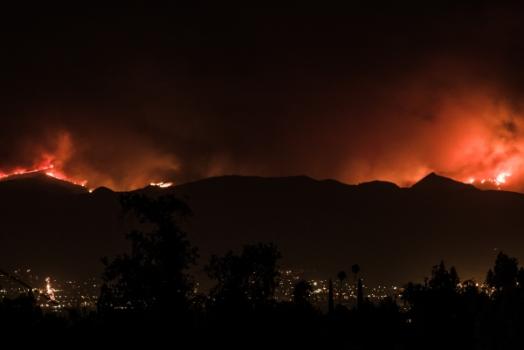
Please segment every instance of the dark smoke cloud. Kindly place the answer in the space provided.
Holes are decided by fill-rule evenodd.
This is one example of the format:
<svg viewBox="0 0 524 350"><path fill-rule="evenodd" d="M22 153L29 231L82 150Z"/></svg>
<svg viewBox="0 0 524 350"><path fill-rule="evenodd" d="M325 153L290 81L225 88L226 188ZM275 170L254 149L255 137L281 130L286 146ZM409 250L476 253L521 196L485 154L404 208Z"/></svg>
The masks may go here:
<svg viewBox="0 0 524 350"><path fill-rule="evenodd" d="M463 180L489 178L509 169L512 174L508 184L513 189L523 188L522 165L523 134L522 93L523 26L514 7L486 2L455 2L428 2L423 8L405 1L394 6L357 4L349 9L307 9L298 7L284 10L218 8L143 10L68 17L12 16L3 35L4 53L0 59L2 74L1 94L0 167L2 171L39 164L44 154L54 155L65 173L75 178L86 178L92 186L104 185L119 189L138 187L151 181L172 180L182 182L214 175L237 173L274 176L300 174L357 182L381 178L408 185L432 170Z"/></svg>

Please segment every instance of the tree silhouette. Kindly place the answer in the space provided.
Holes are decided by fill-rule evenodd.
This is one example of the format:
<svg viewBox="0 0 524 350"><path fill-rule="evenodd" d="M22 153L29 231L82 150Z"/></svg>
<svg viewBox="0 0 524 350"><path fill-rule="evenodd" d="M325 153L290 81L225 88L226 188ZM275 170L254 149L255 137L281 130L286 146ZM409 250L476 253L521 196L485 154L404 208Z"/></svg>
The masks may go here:
<svg viewBox="0 0 524 350"><path fill-rule="evenodd" d="M411 323L413 334L430 342L436 348L441 348L447 344L453 344L458 348L470 348L479 337L479 331L481 312L485 312L484 306L486 301L481 295L475 281L465 281L461 283L455 268L446 268L445 263L442 261L431 269L431 277L427 279L425 284L416 284L410 283L405 287L402 298L409 305L407 315Z"/></svg>
<svg viewBox="0 0 524 350"><path fill-rule="evenodd" d="M489 270L486 280L487 284L492 288L490 311L489 317L486 318L485 323L491 334L491 339L498 343L499 348L515 348L519 346L522 340L521 335L524 325L524 297L523 292L520 286L520 281L523 280L524 272L519 269L517 259L500 252L497 256L493 269Z"/></svg>
<svg viewBox="0 0 524 350"><path fill-rule="evenodd" d="M333 284L332 279L329 279L328 286L328 314L333 314L334 312L334 301Z"/></svg>
<svg viewBox="0 0 524 350"><path fill-rule="evenodd" d="M502 252L500 252L497 256L493 270L488 270L488 277L486 281L490 287L495 288L498 292L505 291L509 291L515 288L517 280L518 270L518 262L516 258L510 257Z"/></svg>
<svg viewBox="0 0 524 350"><path fill-rule="evenodd" d="M338 290L339 298L339 304L342 304L343 298L343 282L346 280L347 276L346 272L344 271L339 271L337 275L337 277L339 281L339 292Z"/></svg>
<svg viewBox="0 0 524 350"><path fill-rule="evenodd" d="M358 309L362 309L364 303L363 286L362 279L360 278L358 278L357 285L357 307Z"/></svg>
<svg viewBox="0 0 524 350"><path fill-rule="evenodd" d="M356 280L357 300L357 309L361 309L363 305L364 301L363 290L363 286L361 278L359 276L360 270L361 270L359 265L357 264L353 264L351 270L352 268L352 272L354 275L354 279Z"/></svg>
<svg viewBox="0 0 524 350"><path fill-rule="evenodd" d="M493 287L495 282L494 281L494 274L492 269L489 269L486 275L486 277L485 282L488 286Z"/></svg>
<svg viewBox="0 0 524 350"><path fill-rule="evenodd" d="M305 280L299 280L295 285L293 291L293 302L297 305L302 306L306 305L310 305L310 299L313 289L311 284Z"/></svg>
<svg viewBox="0 0 524 350"><path fill-rule="evenodd" d="M457 273L455 267L452 266L448 271L445 266L444 261L441 261L439 264L434 266L432 270L432 274L431 278L428 282L429 287L434 290L439 290L448 291L452 292L457 290L458 285L460 281Z"/></svg>
<svg viewBox="0 0 524 350"><path fill-rule="evenodd" d="M354 264L351 269L355 279L357 278L360 271L360 266L358 264Z"/></svg>
<svg viewBox="0 0 524 350"><path fill-rule="evenodd" d="M217 281L216 286L212 289L210 294L216 306L224 306L241 308L246 307L253 309L266 304L271 301L278 283L279 274L277 262L282 256L275 245L271 243L267 244L260 243L255 245L246 245L239 256L231 251L220 257L213 255L205 269L209 277Z"/></svg>
<svg viewBox="0 0 524 350"><path fill-rule="evenodd" d="M518 289L520 290L524 290L524 268L522 267L520 267L517 274L516 280Z"/></svg>
<svg viewBox="0 0 524 350"><path fill-rule="evenodd" d="M131 230L127 237L131 244L130 252L118 256L111 261L107 258L103 259L105 270L103 276L104 285L101 290L100 303L100 310L110 310L116 308L139 312L176 315L181 315L188 308L188 298L193 286L192 282L186 271L194 263L197 256L196 248L191 246L184 233L175 221L175 215L185 216L190 213L189 208L182 202L172 196L162 196L155 199L149 198L142 195L129 195L122 198L122 205L126 213L130 214L139 219L140 229Z"/></svg>

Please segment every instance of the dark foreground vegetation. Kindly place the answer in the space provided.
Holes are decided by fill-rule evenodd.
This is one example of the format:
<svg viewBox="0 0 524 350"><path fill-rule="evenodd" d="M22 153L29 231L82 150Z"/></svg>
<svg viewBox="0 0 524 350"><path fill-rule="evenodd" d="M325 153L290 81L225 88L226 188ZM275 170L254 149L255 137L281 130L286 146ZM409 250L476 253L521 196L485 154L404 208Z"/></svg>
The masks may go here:
<svg viewBox="0 0 524 350"><path fill-rule="evenodd" d="M257 244L246 246L238 253L230 252L222 256L212 256L205 269L215 286L207 293L196 292L195 282L188 272L197 259L197 252L176 223L190 212L182 202L168 196L152 199L140 196L126 196L122 202L130 216L138 220L135 230L127 234L131 245L129 252L111 259L104 258L103 282L96 311L68 310L62 313L44 313L37 304L37 297L30 292L13 299L4 298L0 304L0 329L7 334L21 331L27 334L44 334L77 336L82 340L108 336L121 341L167 341L172 345L250 347L317 347L336 346L342 349L514 349L524 347L524 268L519 268L517 260L502 253L498 256L484 283L460 280L454 267L447 269L443 262L433 267L430 277L422 284L408 283L403 290L401 299L388 298L377 304L369 302L362 293L361 280L356 281L358 293L356 305L349 309L338 301L331 283L327 311L320 310L311 303L312 286L306 281L297 281L291 301L278 301L273 297L279 281L278 263L281 256L274 244ZM345 271L336 275L339 280L347 278ZM358 264L351 267L355 274L359 272Z"/></svg>

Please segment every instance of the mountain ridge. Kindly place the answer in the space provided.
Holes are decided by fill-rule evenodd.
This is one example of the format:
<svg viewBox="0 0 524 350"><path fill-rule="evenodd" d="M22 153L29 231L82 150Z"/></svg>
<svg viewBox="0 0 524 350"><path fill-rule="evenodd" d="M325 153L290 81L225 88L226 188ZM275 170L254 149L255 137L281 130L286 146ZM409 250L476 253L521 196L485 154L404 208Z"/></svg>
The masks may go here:
<svg viewBox="0 0 524 350"><path fill-rule="evenodd" d="M354 263L360 263L369 281L396 282L413 279L420 280L428 273L431 266L442 259L457 266L463 277L480 279L494 257L494 249L503 249L518 257L524 258L524 219L524 194L512 192L478 190L466 184L457 184L450 179L435 174L410 187L401 187L385 181L375 181L354 185L347 185L334 180L316 180L305 176L275 178L232 176L209 178L164 189L152 186L129 192L151 195L172 194L187 202L194 215L182 225L190 240L201 252L200 271L210 254L221 254L230 249L238 249L244 244L272 240L281 248L284 257L283 266L316 271L320 277L328 277ZM16 188L17 181L0 182L0 254L5 268L24 265L36 266L51 275L99 274L101 270L100 257L119 254L129 248L123 237L128 228L122 221L119 197L128 192L116 192L106 188L81 193L67 192L62 196L37 195L32 191L2 190L2 187ZM42 186L49 186L48 182L35 181Z"/></svg>
<svg viewBox="0 0 524 350"><path fill-rule="evenodd" d="M333 179L318 179L305 175L283 176L270 177L251 175L223 175L210 177L173 185L167 188L162 188L152 185L147 185L144 187L126 191L117 191L104 186L100 186L88 191L85 187L66 180L56 178L45 173L45 171L40 171L21 174L11 175L4 178L0 178L0 188L7 182L41 182L69 187L83 193L87 192L108 191L116 193L124 193L143 192L151 189L164 193L177 188L218 181L224 183L237 182L247 183L253 181L267 181L275 183L290 183L297 182L317 184L325 184L333 186L356 188L366 188L401 189L428 190L471 190L490 191L495 189L480 188L468 183L463 182L431 172L410 186L402 187L390 181L380 180L375 180L367 181L355 184L349 184ZM504 192L523 193L497 189L495 191ZM37 188L38 184L34 184Z"/></svg>

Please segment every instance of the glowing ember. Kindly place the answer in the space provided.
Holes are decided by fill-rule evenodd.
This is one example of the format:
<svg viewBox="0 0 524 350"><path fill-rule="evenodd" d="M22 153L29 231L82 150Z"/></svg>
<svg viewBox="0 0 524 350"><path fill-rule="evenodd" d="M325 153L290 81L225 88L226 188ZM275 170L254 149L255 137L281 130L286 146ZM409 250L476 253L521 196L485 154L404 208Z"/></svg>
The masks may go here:
<svg viewBox="0 0 524 350"><path fill-rule="evenodd" d="M151 186L163 188L167 188L172 186L174 184L171 182L151 182L150 185Z"/></svg>

